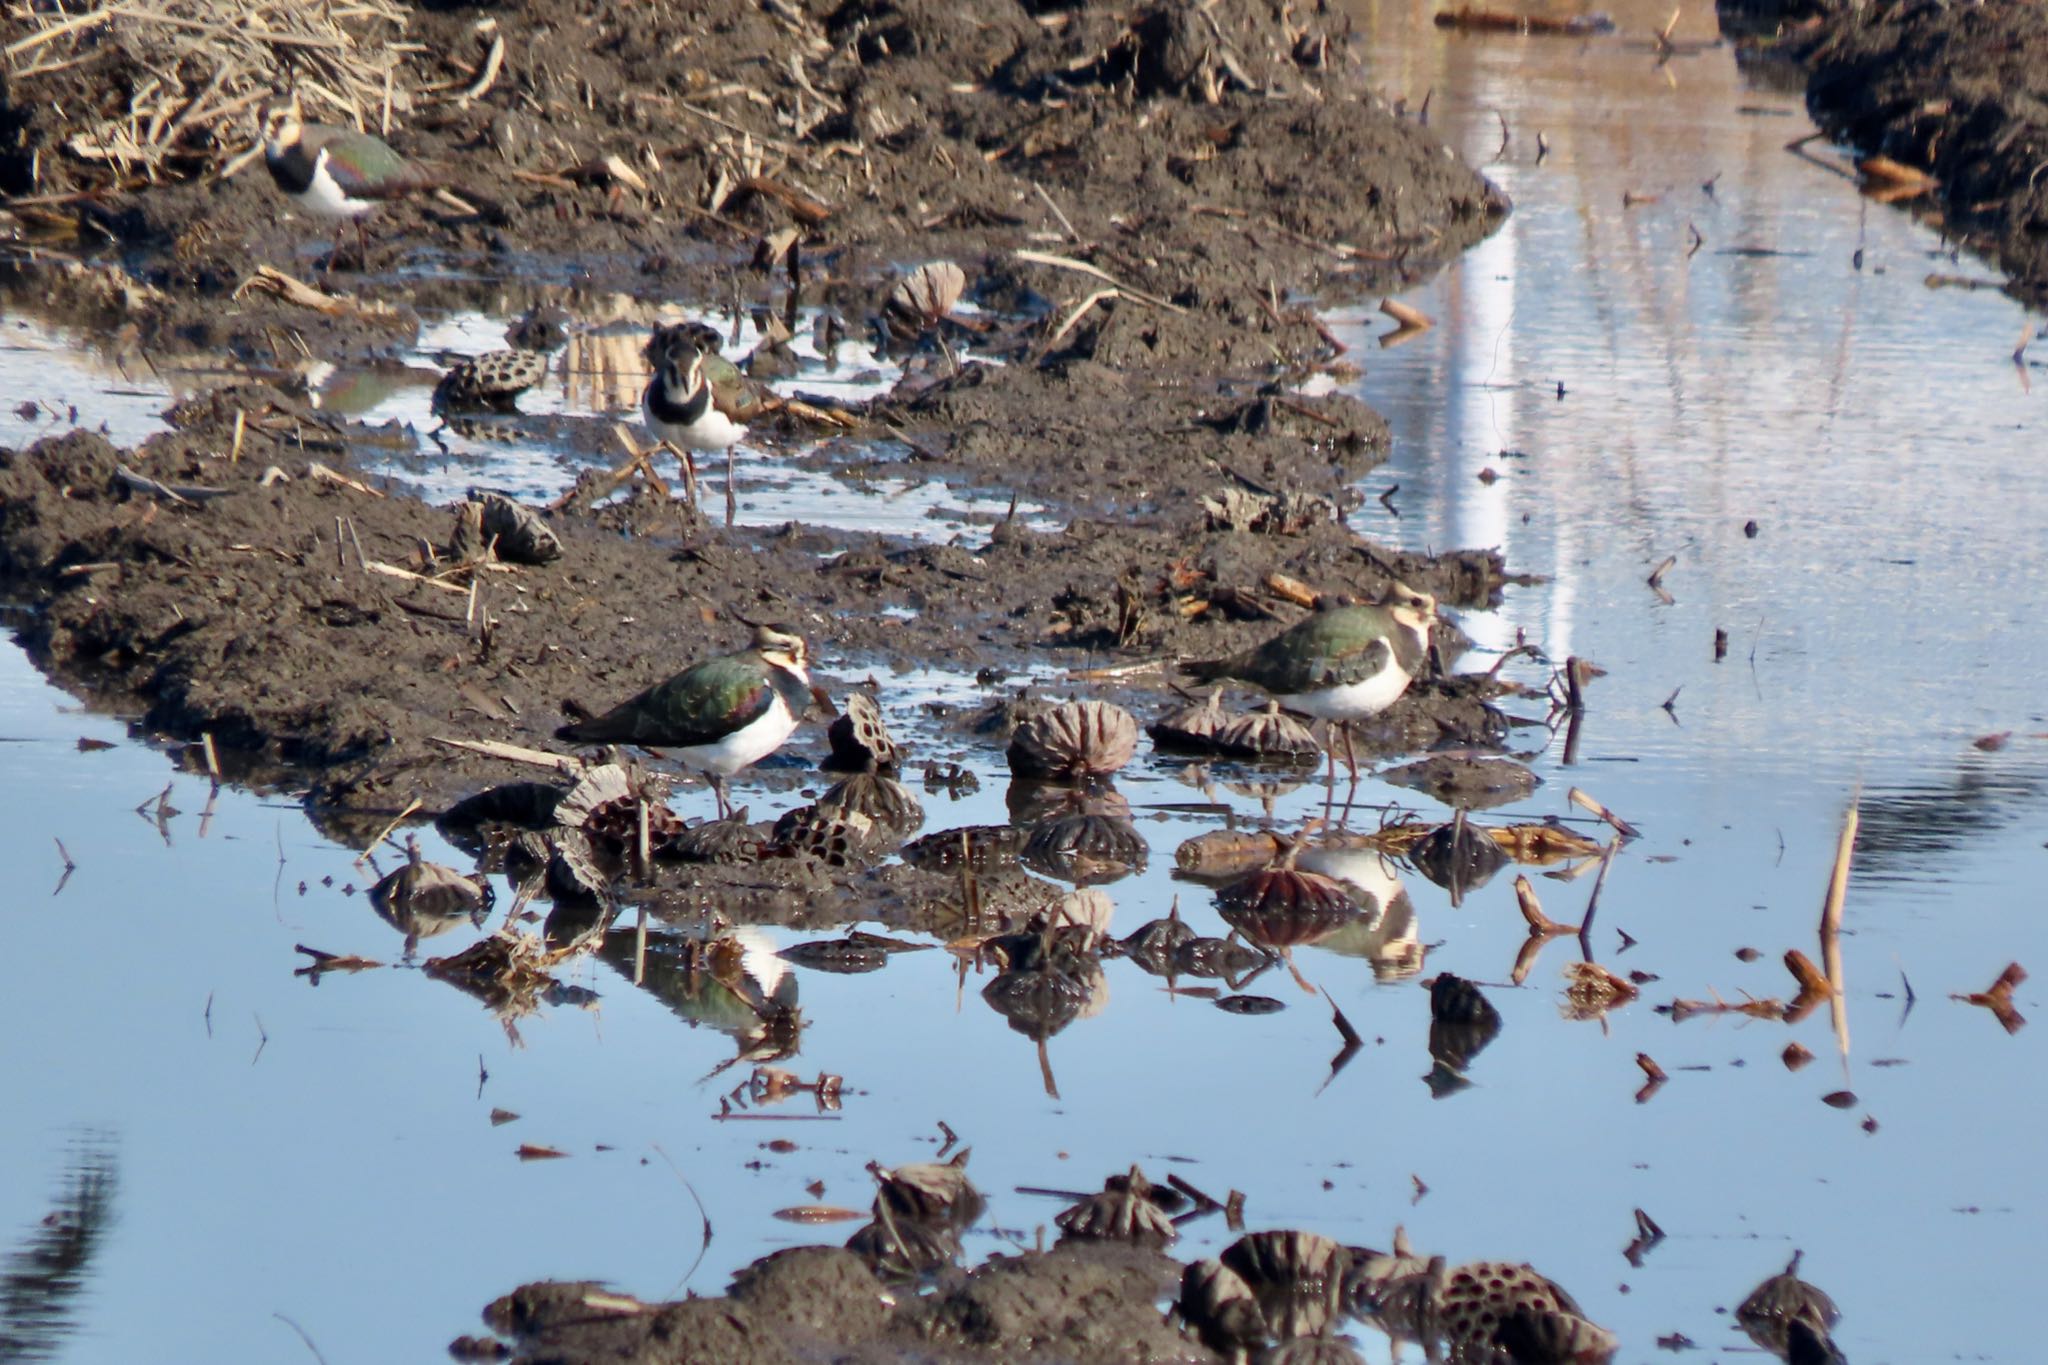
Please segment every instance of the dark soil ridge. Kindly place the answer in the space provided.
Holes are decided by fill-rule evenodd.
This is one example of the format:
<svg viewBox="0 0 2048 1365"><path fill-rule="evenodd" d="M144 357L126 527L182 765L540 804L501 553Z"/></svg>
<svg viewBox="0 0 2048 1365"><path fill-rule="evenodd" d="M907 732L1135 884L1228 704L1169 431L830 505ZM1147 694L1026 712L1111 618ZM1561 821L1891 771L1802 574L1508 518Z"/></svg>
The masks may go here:
<svg viewBox="0 0 2048 1365"><path fill-rule="evenodd" d="M1021 246L1076 257L1190 314L1160 313L1155 353L1208 355L1255 299L1387 289L1485 235L1507 210L1507 199L1420 126L1395 115L1354 77L1350 26L1333 11L1242 0L1157 0L1134 11L1099 3L1056 10L990 0L965 8L939 0L848 0L834 4L622 6L593 0L528 0L489 7L506 55L494 88L472 102L420 100L391 141L503 212L467 218L428 198L389 206L374 231L376 262L404 256L440 274L561 278L674 297L725 298L762 237L794 227L820 297L841 281L869 290L906 263L953 256L991 291L1071 305L1100 282L1008 259ZM165 168L203 171L199 179L131 184L64 151L81 126L118 112L158 72L131 59L127 35L78 68L35 75L0 91L0 187L31 197L30 230L71 227L83 246L114 242L141 281L169 291L123 319L147 340L212 341L253 360L268 354L268 328L298 326L318 354L387 347L408 323L324 319L251 294L219 304L262 260L290 268L329 231L285 206L259 163L219 181L218 166L253 140L253 119L194 131ZM400 37L423 44L410 85L461 76L478 42L472 8L420 6ZM404 299L406 279L341 273L339 286ZM646 191L578 170L620 156ZM27 20L8 15L0 39L32 32ZM1141 306L1109 298L1101 312Z"/></svg>
<svg viewBox="0 0 2048 1365"><path fill-rule="evenodd" d="M314 456L347 476L353 466L320 415L273 389L241 385L174 408L172 430L127 453L82 430L0 455L0 593L34 608L20 634L41 665L75 688L139 704L144 729L192 742L205 734L254 780L305 783L315 816L395 812L416 799L429 814L488 784L534 773L437 744L445 735L568 752L551 738L565 699L602 704L743 641L736 614L786 618L810 637L825 685L902 662L959 670L1081 667L1237 649L1295 612L1284 606L1261 620L1262 581L1277 570L1329 591L1369 595L1395 575L1454 604L1484 604L1504 582L1498 555L1471 552L1428 558L1380 550L1335 520L1312 521L1290 536L1211 528L1195 494L1217 484L1219 461L1300 480L1306 443L1282 432L1222 432L1199 426L1151 465L1158 506L1114 524L1078 518L1057 534L1000 525L979 547L919 545L795 526L728 533L645 491L622 503L551 518L566 550L554 564L483 574L475 619L464 593L365 572L365 562L421 569L420 546L449 546L456 515L400 493L378 497L308 475ZM221 490L180 504L124 483L122 466L165 484ZM1146 712L1163 703L1156 684L1134 679L1093 688ZM822 756L822 735L805 729L791 749ZM239 459L229 460L238 411L246 416ZM1211 609L1186 618L1179 605L1206 596ZM1194 401L1167 389L1153 404Z"/></svg>
<svg viewBox="0 0 2048 1365"><path fill-rule="evenodd" d="M2022 0L1951 6L1906 2L1878 6L1828 5L1814 28L1796 36L1790 48L1811 70L1807 105L1823 130L1859 148L1928 171L1941 181L1948 235L1993 259L2012 276L2013 291L2037 303L2048 299L2048 84L2048 11Z"/></svg>
<svg viewBox="0 0 2048 1365"><path fill-rule="evenodd" d="M607 1292L589 1281L526 1284L489 1305L482 1316L489 1327L515 1344L467 1338L454 1346L455 1357L583 1365L659 1361L674 1365L793 1365L799 1361L830 1360L848 1365L1005 1360L1117 1365L1132 1361L1194 1365L1222 1358L1166 1321L1156 1304L1177 1291L1184 1266L1161 1252L1105 1243L1084 1243L994 1257L971 1272L946 1271L931 1293L887 1287L858 1255L838 1247L794 1247L762 1258L737 1274L730 1295L642 1305L632 1312L592 1313L588 1297Z"/></svg>

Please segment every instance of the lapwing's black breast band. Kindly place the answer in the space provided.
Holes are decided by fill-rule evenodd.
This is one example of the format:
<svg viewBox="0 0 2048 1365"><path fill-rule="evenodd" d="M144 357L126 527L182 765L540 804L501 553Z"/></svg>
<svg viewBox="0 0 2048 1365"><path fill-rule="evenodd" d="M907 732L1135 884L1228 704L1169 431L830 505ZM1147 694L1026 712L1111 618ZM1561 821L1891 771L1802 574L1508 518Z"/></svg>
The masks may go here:
<svg viewBox="0 0 2048 1365"><path fill-rule="evenodd" d="M313 182L315 163L301 145L293 145L276 157L266 157L266 164L275 182L281 190L290 195L303 195L309 191Z"/></svg>

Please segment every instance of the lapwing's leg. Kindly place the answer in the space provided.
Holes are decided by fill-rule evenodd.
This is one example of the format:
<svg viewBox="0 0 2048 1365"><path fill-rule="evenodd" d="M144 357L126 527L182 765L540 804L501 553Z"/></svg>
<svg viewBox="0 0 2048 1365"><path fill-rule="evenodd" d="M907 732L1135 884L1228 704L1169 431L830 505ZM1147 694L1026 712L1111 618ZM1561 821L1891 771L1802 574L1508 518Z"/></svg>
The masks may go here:
<svg viewBox="0 0 2048 1365"><path fill-rule="evenodd" d="M725 526L729 530L734 527L736 516L735 469L734 447L728 444L725 450Z"/></svg>
<svg viewBox="0 0 2048 1365"><path fill-rule="evenodd" d="M732 813L724 778L716 772L710 772L706 775L714 795L716 803L717 818L721 820L726 819Z"/></svg>

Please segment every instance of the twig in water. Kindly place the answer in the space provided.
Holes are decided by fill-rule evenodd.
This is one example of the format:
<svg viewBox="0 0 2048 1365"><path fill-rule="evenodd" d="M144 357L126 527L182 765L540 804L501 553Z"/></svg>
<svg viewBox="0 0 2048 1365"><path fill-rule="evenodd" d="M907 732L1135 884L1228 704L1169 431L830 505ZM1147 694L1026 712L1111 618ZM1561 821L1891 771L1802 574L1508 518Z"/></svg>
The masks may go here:
<svg viewBox="0 0 2048 1365"><path fill-rule="evenodd" d="M280 1312L274 1312L273 1317L289 1326L300 1338L316 1360L326 1365L326 1358L301 1325L290 1317Z"/></svg>
<svg viewBox="0 0 2048 1365"><path fill-rule="evenodd" d="M653 1149L669 1167L692 1198L700 1214L701 1226L701 1243L698 1255L675 1286L679 1291L694 1274L701 1264L713 1237L713 1226L701 1199L691 1184L682 1174L676 1164L659 1144L654 1144ZM878 1206L886 1209L886 1201L881 1201Z"/></svg>
<svg viewBox="0 0 2048 1365"><path fill-rule="evenodd" d="M374 853L375 849L405 820L422 807L422 801L416 797L409 802L366 846L355 862L359 866Z"/></svg>
<svg viewBox="0 0 2048 1365"><path fill-rule="evenodd" d="M259 1015L254 1015L255 1022L259 1032L259 1045L251 1061L252 1068L256 1063L267 1045L268 1038L267 1031L264 1026Z"/></svg>

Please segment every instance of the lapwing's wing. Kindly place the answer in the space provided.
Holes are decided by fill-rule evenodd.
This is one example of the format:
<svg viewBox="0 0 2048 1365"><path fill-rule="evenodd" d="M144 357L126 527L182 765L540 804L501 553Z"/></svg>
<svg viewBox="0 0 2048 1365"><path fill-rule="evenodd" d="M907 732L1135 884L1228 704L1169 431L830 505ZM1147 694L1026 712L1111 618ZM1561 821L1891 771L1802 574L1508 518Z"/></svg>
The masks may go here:
<svg viewBox="0 0 2048 1365"><path fill-rule="evenodd" d="M765 715L777 700L776 671L749 654L707 660L647 690L602 715L557 731L561 738L590 743L616 743L679 748L713 744Z"/></svg>
<svg viewBox="0 0 2048 1365"><path fill-rule="evenodd" d="M362 200L393 199L432 187L433 181L379 139L347 129L308 124L302 132L301 145L309 158L317 158L325 151L327 172L349 198Z"/></svg>

